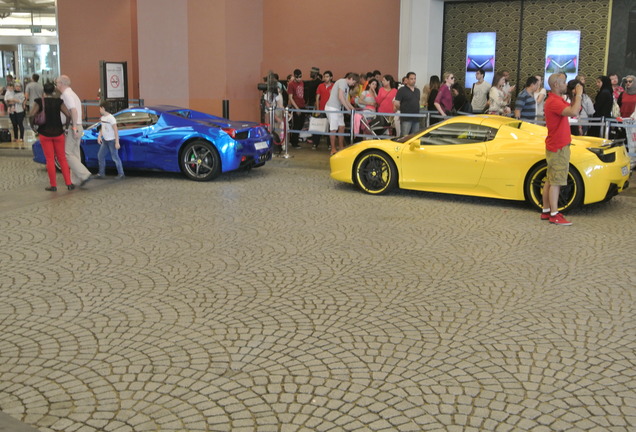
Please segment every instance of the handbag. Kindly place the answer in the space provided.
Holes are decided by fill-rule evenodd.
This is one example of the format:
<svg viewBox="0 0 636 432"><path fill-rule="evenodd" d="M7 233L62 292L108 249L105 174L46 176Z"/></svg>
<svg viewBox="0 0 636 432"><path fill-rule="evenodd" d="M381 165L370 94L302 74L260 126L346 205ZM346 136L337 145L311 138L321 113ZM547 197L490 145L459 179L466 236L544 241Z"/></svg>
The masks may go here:
<svg viewBox="0 0 636 432"><path fill-rule="evenodd" d="M616 100L613 100L612 108L611 112L611 116L616 118L621 117L620 107L619 106Z"/></svg>
<svg viewBox="0 0 636 432"><path fill-rule="evenodd" d="M44 103L44 98L42 101L42 105L39 112L34 116L34 121L32 122L36 125L40 126L45 124L46 123L46 119Z"/></svg>
<svg viewBox="0 0 636 432"><path fill-rule="evenodd" d="M327 118L315 117L311 116L310 119L308 130L314 132L327 132L328 126L329 126Z"/></svg>

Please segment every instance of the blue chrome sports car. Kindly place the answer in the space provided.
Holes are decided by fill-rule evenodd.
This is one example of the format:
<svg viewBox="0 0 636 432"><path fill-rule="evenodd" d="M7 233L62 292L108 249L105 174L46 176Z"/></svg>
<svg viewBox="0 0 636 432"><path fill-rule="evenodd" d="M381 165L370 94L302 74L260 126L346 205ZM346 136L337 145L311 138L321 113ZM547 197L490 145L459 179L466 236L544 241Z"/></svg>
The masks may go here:
<svg viewBox="0 0 636 432"><path fill-rule="evenodd" d="M121 146L119 152L124 168L177 172L181 171L186 177L196 181L204 181L213 179L221 173L236 170L243 167L256 167L264 165L272 156L272 137L265 126L252 122L232 121L194 110L171 106L155 106L149 107L129 108L114 114L117 121ZM100 124L95 124L84 131L81 148L83 163L89 168L98 168L97 154L99 149L97 141ZM45 163L45 158L40 144L38 140L33 144L34 162ZM108 167L115 167L108 153L106 161Z"/></svg>

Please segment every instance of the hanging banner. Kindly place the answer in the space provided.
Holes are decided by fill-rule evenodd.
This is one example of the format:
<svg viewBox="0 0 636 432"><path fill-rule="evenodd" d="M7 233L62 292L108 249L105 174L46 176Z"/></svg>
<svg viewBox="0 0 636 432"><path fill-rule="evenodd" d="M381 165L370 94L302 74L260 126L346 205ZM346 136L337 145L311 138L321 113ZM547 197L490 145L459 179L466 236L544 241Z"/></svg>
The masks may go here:
<svg viewBox="0 0 636 432"><path fill-rule="evenodd" d="M544 80L546 89L550 90L548 80L549 76L555 73L566 73L566 82L575 78L578 73L578 61L580 46L580 31L549 31L547 34L546 53L545 72Z"/></svg>
<svg viewBox="0 0 636 432"><path fill-rule="evenodd" d="M470 89L477 80L474 73L479 69L483 69L485 73L484 81L491 83L494 76L495 66L496 32L477 32L467 34L467 43L466 72L465 87Z"/></svg>

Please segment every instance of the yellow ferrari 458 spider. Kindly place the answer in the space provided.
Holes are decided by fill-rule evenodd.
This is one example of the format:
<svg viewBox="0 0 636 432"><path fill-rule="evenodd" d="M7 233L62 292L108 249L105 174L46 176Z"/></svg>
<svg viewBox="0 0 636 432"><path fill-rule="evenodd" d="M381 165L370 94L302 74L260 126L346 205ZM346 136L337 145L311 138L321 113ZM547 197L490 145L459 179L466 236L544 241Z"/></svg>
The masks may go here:
<svg viewBox="0 0 636 432"><path fill-rule="evenodd" d="M362 141L339 152L330 158L331 176L335 180L355 184L366 193L383 194L397 187L406 189L526 201L538 209L542 207L542 191L546 173L545 146L547 128L507 117L488 115L454 117L415 134L393 139ZM630 160L622 142L597 138L573 136L567 187L562 187L559 201L560 211L566 211L581 205L607 200L627 188L630 171Z"/></svg>

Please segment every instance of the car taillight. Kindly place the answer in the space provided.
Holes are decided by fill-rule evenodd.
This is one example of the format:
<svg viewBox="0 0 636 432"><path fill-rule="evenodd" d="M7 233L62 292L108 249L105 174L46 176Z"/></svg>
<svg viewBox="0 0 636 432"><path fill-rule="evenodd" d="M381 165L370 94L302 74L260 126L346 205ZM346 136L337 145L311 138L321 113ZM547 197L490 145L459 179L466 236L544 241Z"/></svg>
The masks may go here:
<svg viewBox="0 0 636 432"><path fill-rule="evenodd" d="M235 138L236 136L236 130L232 128L222 128L222 130L228 134L231 138Z"/></svg>

